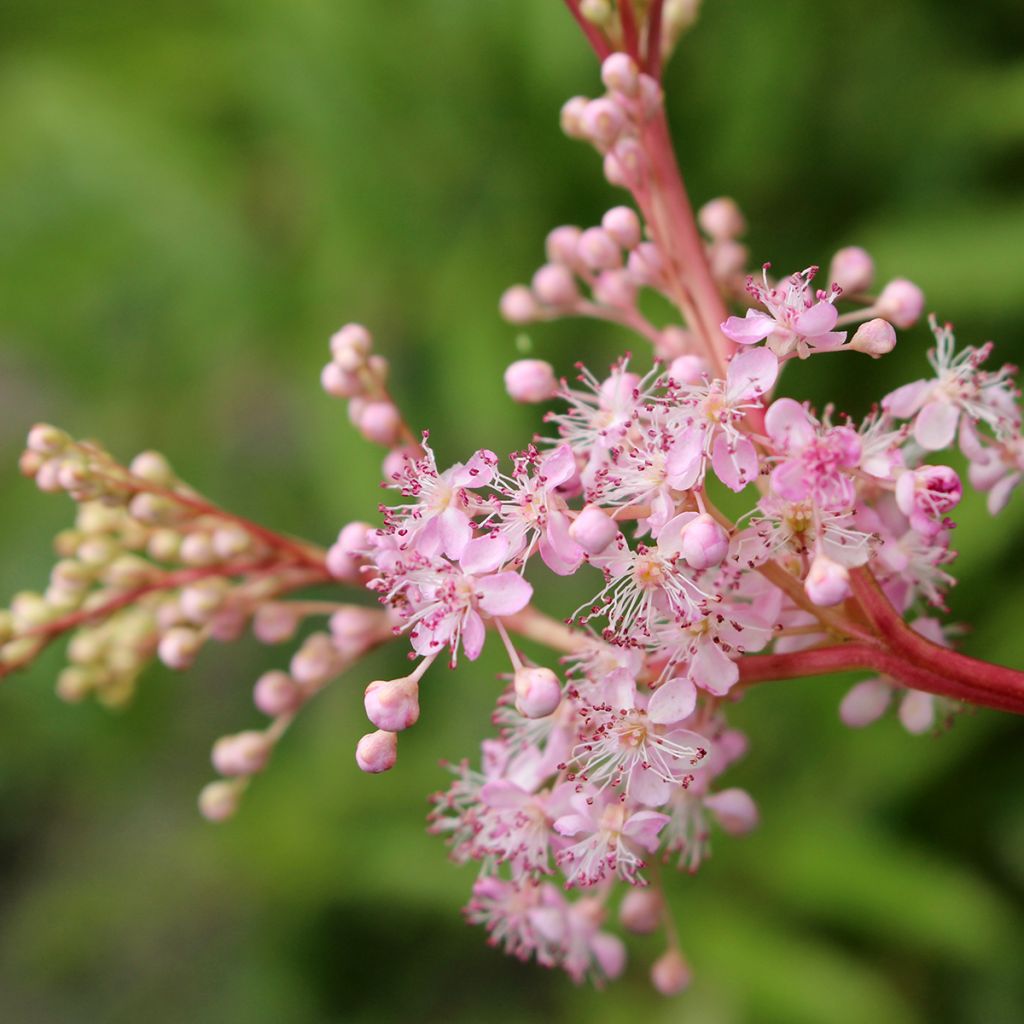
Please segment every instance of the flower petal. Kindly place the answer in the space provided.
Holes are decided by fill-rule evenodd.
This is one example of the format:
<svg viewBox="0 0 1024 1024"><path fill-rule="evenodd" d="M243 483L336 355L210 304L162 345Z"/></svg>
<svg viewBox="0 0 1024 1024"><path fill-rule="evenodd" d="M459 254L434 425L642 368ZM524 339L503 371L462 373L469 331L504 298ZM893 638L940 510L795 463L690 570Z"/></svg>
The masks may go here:
<svg viewBox="0 0 1024 1024"><path fill-rule="evenodd" d="M480 607L489 614L493 616L513 614L521 610L529 603L533 592L533 587L516 572L509 571L477 579L476 584Z"/></svg>
<svg viewBox="0 0 1024 1024"><path fill-rule="evenodd" d="M712 450L712 466L717 477L732 490L738 492L758 476L758 460L756 450L751 442L745 438L739 438L731 445L725 434L720 432L716 436Z"/></svg>
<svg viewBox="0 0 1024 1024"><path fill-rule="evenodd" d="M648 708L649 719L658 724L670 724L681 721L691 715L696 705L697 692L694 683L686 677L674 677L659 687L652 696Z"/></svg>
<svg viewBox="0 0 1024 1024"><path fill-rule="evenodd" d="M772 388L778 376L779 365L777 356L767 348L760 347L742 350L736 354L730 362L727 371L727 397L733 402L746 400L762 396Z"/></svg>
<svg viewBox="0 0 1024 1024"><path fill-rule="evenodd" d="M788 452L799 452L814 440L816 434L814 421L804 406L792 398L779 398L769 407L765 416L765 424L767 432L774 442Z"/></svg>
<svg viewBox="0 0 1024 1024"><path fill-rule="evenodd" d="M499 568L507 559L509 551L508 540L503 534L490 533L483 536L475 538L466 544L460 558L460 564L464 572L473 575L489 573Z"/></svg>
<svg viewBox="0 0 1024 1024"><path fill-rule="evenodd" d="M832 331L838 318L838 312L833 304L825 300L820 300L793 320L793 328L802 336L812 338Z"/></svg>
<svg viewBox="0 0 1024 1024"><path fill-rule="evenodd" d="M943 449L950 445L954 438L960 415L959 407L948 401L938 399L926 403L918 414L914 427L914 439L926 450L935 451Z"/></svg>
<svg viewBox="0 0 1024 1024"><path fill-rule="evenodd" d="M747 345L755 344L768 336L777 327L777 322L771 317L760 311L749 309L744 318L732 316L720 325L722 332L735 343Z"/></svg>

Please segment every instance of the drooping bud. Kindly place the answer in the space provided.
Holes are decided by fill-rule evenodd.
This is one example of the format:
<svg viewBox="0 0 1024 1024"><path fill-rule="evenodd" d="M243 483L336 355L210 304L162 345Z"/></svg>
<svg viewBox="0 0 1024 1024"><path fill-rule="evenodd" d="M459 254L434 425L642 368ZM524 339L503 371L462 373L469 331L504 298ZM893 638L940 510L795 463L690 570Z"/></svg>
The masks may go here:
<svg viewBox="0 0 1024 1024"><path fill-rule="evenodd" d="M507 393L514 401L522 403L537 403L546 401L552 398L559 385L551 364L543 360L535 359L523 359L511 363L504 373L504 381Z"/></svg>
<svg viewBox="0 0 1024 1024"><path fill-rule="evenodd" d="M626 116L621 106L611 98L603 97L588 102L582 110L580 117L580 128L588 139L600 145L607 146L614 142L619 136L626 124Z"/></svg>
<svg viewBox="0 0 1024 1024"><path fill-rule="evenodd" d="M169 668L180 671L191 667L202 644L202 639L198 631L184 626L170 628L159 641L157 652L160 661Z"/></svg>
<svg viewBox="0 0 1024 1024"><path fill-rule="evenodd" d="M920 317L924 308L924 294L920 288L908 280L899 278L893 280L886 285L875 304L875 311L901 329L905 329L914 325Z"/></svg>
<svg viewBox="0 0 1024 1024"><path fill-rule="evenodd" d="M605 229L596 227L588 229L581 234L577 249L577 254L581 262L590 269L595 270L613 269L622 265L622 256L620 248L614 239Z"/></svg>
<svg viewBox="0 0 1024 1024"><path fill-rule="evenodd" d="M560 114L560 125L564 134L570 138L583 139L587 137L582 124L582 115L590 101L585 97L577 96L569 99L562 106Z"/></svg>
<svg viewBox="0 0 1024 1024"><path fill-rule="evenodd" d="M631 250L639 244L642 238L642 231L639 218L632 208L625 206L618 206L609 210L603 215L601 226L622 249Z"/></svg>
<svg viewBox="0 0 1024 1024"><path fill-rule="evenodd" d="M531 283L534 295L542 304L558 309L568 309L575 304L579 296L575 277L569 269L562 264L549 263L542 266L534 273Z"/></svg>
<svg viewBox="0 0 1024 1024"><path fill-rule="evenodd" d="M818 553L813 560L804 583L805 590L808 596L817 606L828 607L839 604L850 595L850 582L848 569L823 554Z"/></svg>
<svg viewBox="0 0 1024 1024"><path fill-rule="evenodd" d="M266 767L273 745L272 740L264 733L253 729L232 735L222 737L215 742L212 752L211 759L216 770L221 774L227 776L249 776L259 773Z"/></svg>
<svg viewBox="0 0 1024 1024"><path fill-rule="evenodd" d="M240 786L235 782L227 780L217 780L206 785L199 794L198 801L199 810L203 817L212 822L221 822L230 818L237 812L241 794Z"/></svg>
<svg viewBox="0 0 1024 1024"><path fill-rule="evenodd" d="M394 766L397 756L397 734L390 732L380 730L364 735L359 741L356 748L355 756L358 767L363 771L369 773L381 773L389 770Z"/></svg>
<svg viewBox="0 0 1024 1024"><path fill-rule="evenodd" d="M588 504L576 517L569 528L570 537L589 555L597 555L604 551L615 539L619 532L618 526L614 519L599 507Z"/></svg>
<svg viewBox="0 0 1024 1024"><path fill-rule="evenodd" d="M515 324L527 324L533 322L539 314L537 304L530 289L523 285L515 285L505 290L501 297L499 304L499 310L501 315L507 322Z"/></svg>
<svg viewBox="0 0 1024 1024"><path fill-rule="evenodd" d="M849 346L853 350L868 354L874 358L878 358L892 351L896 344L897 338L894 328L887 320L880 318L875 318L860 325L850 341Z"/></svg>
<svg viewBox="0 0 1024 1024"><path fill-rule="evenodd" d="M603 83L608 90L618 92L629 97L633 97L637 95L640 89L639 70L635 62L628 54L621 52L616 52L607 57L601 65L601 78Z"/></svg>
<svg viewBox="0 0 1024 1024"><path fill-rule="evenodd" d="M694 569L703 569L720 564L728 552L729 538L724 529L708 514L702 513L692 520L684 527L681 537L681 552L686 562Z"/></svg>
<svg viewBox="0 0 1024 1024"><path fill-rule="evenodd" d="M354 424L364 438L374 443L387 447L393 446L400 436L402 422L400 413L393 403L387 400L374 400L358 406L354 404L349 408L354 411L353 420Z"/></svg>
<svg viewBox="0 0 1024 1024"><path fill-rule="evenodd" d="M863 248L856 246L840 248L834 255L831 261L829 275L830 282L840 287L844 293L854 294L864 292L871 288L874 276L874 263L869 253Z"/></svg>
<svg viewBox="0 0 1024 1024"><path fill-rule="evenodd" d="M664 910L664 903L660 893L654 889L631 888L624 897L619 907L619 920L623 927L635 934L648 934L657 930L661 923Z"/></svg>
<svg viewBox="0 0 1024 1024"><path fill-rule="evenodd" d="M130 472L135 476L151 484L161 487L167 487L174 483L174 473L166 457L155 451L145 451L135 456L129 465Z"/></svg>
<svg viewBox="0 0 1024 1024"><path fill-rule="evenodd" d="M547 717L557 709L562 699L562 690L560 681L552 670L542 667L521 667L514 673L515 707L524 717L532 719Z"/></svg>
<svg viewBox="0 0 1024 1024"><path fill-rule="evenodd" d="M254 703L259 710L270 717L277 717L284 714L291 714L302 704L304 697L303 691L287 673L279 670L270 670L259 677L254 687L253 696Z"/></svg>
<svg viewBox="0 0 1024 1024"><path fill-rule="evenodd" d="M690 983L692 977L690 968L680 952L671 948L663 954L653 965L651 969L651 982L655 989L664 996L671 996L679 994L687 988Z"/></svg>
<svg viewBox="0 0 1024 1024"><path fill-rule="evenodd" d="M746 232L747 225L741 211L735 201L729 197L718 197L708 201L698 210L697 217L701 229L713 240L731 240L741 236Z"/></svg>
<svg viewBox="0 0 1024 1024"><path fill-rule="evenodd" d="M548 234L545 241L545 252L549 262L573 267L577 264L576 252L579 240L582 233L581 228L571 225L561 225L551 230Z"/></svg>
<svg viewBox="0 0 1024 1024"><path fill-rule="evenodd" d="M594 284L593 294L598 303L617 309L629 309L635 305L637 293L637 284L626 270L619 269L601 271Z"/></svg>
<svg viewBox="0 0 1024 1024"><path fill-rule="evenodd" d="M364 706L368 719L380 729L392 733L397 733L414 725L419 718L420 710L418 698L419 690L418 681L410 676L390 680L378 680L370 683L365 690L364 699Z"/></svg>

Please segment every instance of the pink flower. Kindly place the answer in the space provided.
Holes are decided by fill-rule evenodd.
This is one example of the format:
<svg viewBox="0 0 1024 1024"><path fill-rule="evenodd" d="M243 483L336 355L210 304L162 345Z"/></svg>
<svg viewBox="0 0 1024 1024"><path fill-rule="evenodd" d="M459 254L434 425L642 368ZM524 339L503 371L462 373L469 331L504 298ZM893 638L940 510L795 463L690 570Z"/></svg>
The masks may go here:
<svg viewBox="0 0 1024 1024"><path fill-rule="evenodd" d="M936 465L924 465L915 470L904 472L897 480L895 495L897 505L902 513L908 517L911 527L924 537L933 537L944 529L950 528L953 524L946 516L961 500L963 491L959 477L955 471L948 466Z"/></svg>

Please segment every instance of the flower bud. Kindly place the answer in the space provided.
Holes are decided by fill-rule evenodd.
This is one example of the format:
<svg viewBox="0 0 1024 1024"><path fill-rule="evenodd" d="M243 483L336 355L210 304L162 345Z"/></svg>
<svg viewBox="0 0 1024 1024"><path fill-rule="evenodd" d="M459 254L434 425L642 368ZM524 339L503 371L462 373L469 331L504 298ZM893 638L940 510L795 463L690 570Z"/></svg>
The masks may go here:
<svg viewBox="0 0 1024 1024"><path fill-rule="evenodd" d="M909 690L900 703L898 714L901 723L908 732L915 735L920 735L928 731L935 725L935 699L931 694L915 690Z"/></svg>
<svg viewBox="0 0 1024 1024"><path fill-rule="evenodd" d="M151 563L138 556L126 553L119 556L107 566L103 570L101 577L103 582L112 587L123 590L130 590L143 586L153 578L154 568Z"/></svg>
<svg viewBox="0 0 1024 1024"><path fill-rule="evenodd" d="M198 581L183 588L179 596L179 602L184 618L197 625L206 624L223 605L228 596L229 588L227 581L222 578L216 577Z"/></svg>
<svg viewBox="0 0 1024 1024"><path fill-rule="evenodd" d="M601 68L601 78L603 83L608 90L618 92L629 97L635 97L639 92L640 87L639 76L639 70L635 62L628 54L621 52L616 52L607 57L603 62Z"/></svg>
<svg viewBox="0 0 1024 1024"><path fill-rule="evenodd" d="M818 606L827 607L839 604L850 595L850 583L848 569L819 552L813 560L804 583L805 590L809 598Z"/></svg>
<svg viewBox="0 0 1024 1024"><path fill-rule="evenodd" d="M616 521L600 508L589 504L575 518L569 528L570 537L589 555L597 555L604 551L615 539L620 532Z"/></svg>
<svg viewBox="0 0 1024 1024"><path fill-rule="evenodd" d="M560 681L552 670L541 667L521 667L514 673L515 707L524 717L532 719L547 717L557 709L562 699L562 690Z"/></svg>
<svg viewBox="0 0 1024 1024"><path fill-rule="evenodd" d="M548 263L542 266L535 272L531 281L534 296L543 304L558 309L566 309L574 305L579 296L576 280L571 271L565 265Z"/></svg>
<svg viewBox="0 0 1024 1024"><path fill-rule="evenodd" d="M737 788L730 788L711 795L705 798L704 802L724 831L733 836L743 835L753 830L757 826L759 819L758 811L755 802L745 790Z"/></svg>
<svg viewBox="0 0 1024 1024"><path fill-rule="evenodd" d="M642 242L629 255L627 266L632 277L642 284L654 287L658 286L662 280L664 269L664 260L660 251L654 243Z"/></svg>
<svg viewBox="0 0 1024 1024"><path fill-rule="evenodd" d="M340 398L351 398L362 394L364 389L363 382L358 375L347 371L334 362L330 362L324 366L321 372L320 381L322 389L330 396Z"/></svg>
<svg viewBox="0 0 1024 1024"><path fill-rule="evenodd" d="M643 186L647 178L648 164L646 154L636 139L625 138L619 140L605 156L603 166L604 174L609 183L623 188L636 189Z"/></svg>
<svg viewBox="0 0 1024 1024"><path fill-rule="evenodd" d="M296 682L285 672L278 670L271 670L261 675L254 685L253 698L255 706L262 712L271 717L294 713L303 702L304 694Z"/></svg>
<svg viewBox="0 0 1024 1024"><path fill-rule="evenodd" d="M661 995L668 996L677 995L687 988L691 980L691 971L686 961L677 950L671 949L663 954L653 965L651 969L651 981L653 986Z"/></svg>
<svg viewBox="0 0 1024 1024"><path fill-rule="evenodd" d="M156 561L168 563L178 560L182 538L177 531L167 528L160 528L151 532L146 544L146 549L148 556Z"/></svg>
<svg viewBox="0 0 1024 1024"><path fill-rule="evenodd" d="M196 630L182 626L170 628L160 639L157 650L158 657L167 667L176 670L184 670L191 667L202 644L202 638Z"/></svg>
<svg viewBox="0 0 1024 1024"><path fill-rule="evenodd" d="M399 438L402 422L400 414L394 404L387 400L374 400L361 405L354 417L354 424L365 439L386 447L392 447Z"/></svg>
<svg viewBox="0 0 1024 1024"><path fill-rule="evenodd" d="M552 398L558 386L553 367L547 361L536 359L522 359L510 364L504 374L504 381L507 393L514 401L522 403L540 403Z"/></svg>
<svg viewBox="0 0 1024 1024"><path fill-rule="evenodd" d="M622 263L622 256L620 248L611 235L602 228L588 228L581 234L577 248L577 254L581 262L587 267L593 270L600 270L618 268Z"/></svg>
<svg viewBox="0 0 1024 1024"><path fill-rule="evenodd" d="M207 567L215 564L219 560L213 546L211 534L201 530L187 534L183 539L179 551L179 556L184 565L198 567Z"/></svg>
<svg viewBox="0 0 1024 1024"><path fill-rule="evenodd" d="M30 429L26 442L26 447L31 451L46 457L57 455L64 451L71 442L70 436L58 428L48 424L37 424Z"/></svg>
<svg viewBox="0 0 1024 1024"><path fill-rule="evenodd" d="M560 114L560 125L564 134L570 138L579 139L586 139L586 133L583 127L582 120L583 113L590 101L585 97L577 96L571 98L563 104Z"/></svg>
<svg viewBox="0 0 1024 1024"><path fill-rule="evenodd" d="M626 124L626 116L621 106L611 97L603 97L588 102L581 112L579 122L580 128L586 138L598 145L607 146L614 142L619 136Z"/></svg>
<svg viewBox="0 0 1024 1024"><path fill-rule="evenodd" d="M378 680L370 683L365 690L364 699L364 706L368 719L377 727L388 732L397 733L415 724L419 717L420 711L418 699L419 688L417 680L409 676L391 680Z"/></svg>
<svg viewBox="0 0 1024 1024"><path fill-rule="evenodd" d="M896 344L897 338L893 327L887 320L880 318L875 318L860 325L849 343L851 349L868 354L874 358L878 358L892 351Z"/></svg>
<svg viewBox="0 0 1024 1024"><path fill-rule="evenodd" d="M707 369L704 360L695 355L683 355L674 359L669 366L668 373L671 378L681 384L690 385L700 383Z"/></svg>
<svg viewBox="0 0 1024 1024"><path fill-rule="evenodd" d="M128 506L130 516L138 522L148 526L166 526L180 521L184 516L182 507L170 498L155 494L144 492L134 495Z"/></svg>
<svg viewBox="0 0 1024 1024"><path fill-rule="evenodd" d="M681 537L681 552L688 565L695 569L705 569L721 563L728 551L729 545L728 533L709 515L704 512L692 520L684 527Z"/></svg>
<svg viewBox="0 0 1024 1024"><path fill-rule="evenodd" d="M610 0L581 0L580 7L581 14L587 21L599 26L604 26L608 24L613 16L613 11Z"/></svg>
<svg viewBox="0 0 1024 1024"><path fill-rule="evenodd" d="M354 352L365 358L373 348L372 336L365 326L355 323L350 323L343 326L331 336L329 343L330 349L334 358L344 357L348 352Z"/></svg>
<svg viewBox="0 0 1024 1024"><path fill-rule="evenodd" d="M315 633L307 637L300 648L293 656L290 662L289 669L291 676L305 687L313 689L321 687L333 678L341 668L340 659L329 635L325 633Z"/></svg>
<svg viewBox="0 0 1024 1024"><path fill-rule="evenodd" d="M572 267L576 265L576 252L579 240L582 233L579 227L571 225L562 225L551 230L548 234L545 241L545 252L549 262Z"/></svg>
<svg viewBox="0 0 1024 1024"><path fill-rule="evenodd" d="M886 285L875 304L874 309L881 316L890 321L898 328L905 329L913 326L920 317L924 308L924 294L918 286L905 279L894 279Z"/></svg>
<svg viewBox="0 0 1024 1024"><path fill-rule="evenodd" d="M747 226L741 211L735 201L728 197L719 197L710 200L701 207L697 214L698 223L707 236L715 240L730 240L742 236L746 231Z"/></svg>
<svg viewBox="0 0 1024 1024"><path fill-rule="evenodd" d="M248 776L259 773L265 768L270 756L273 745L272 740L264 733L253 729L232 735L221 737L214 745L211 758L214 768L221 774L227 776Z"/></svg>
<svg viewBox="0 0 1024 1024"><path fill-rule="evenodd" d="M533 322L539 314L537 304L530 289L522 285L515 285L505 290L501 297L499 304L499 310L503 319L512 324L527 324Z"/></svg>
<svg viewBox="0 0 1024 1024"><path fill-rule="evenodd" d="M341 609L333 614L328 622L334 644L339 655L343 658L353 660L362 655L386 627L386 618L384 613L375 609L350 606Z"/></svg>
<svg viewBox="0 0 1024 1024"><path fill-rule="evenodd" d="M748 261L749 251L746 246L738 242L730 240L717 240L710 245L708 251L708 258L713 276L718 280L728 280L743 273Z"/></svg>
<svg viewBox="0 0 1024 1024"><path fill-rule="evenodd" d="M175 477L167 458L157 451L145 451L135 456L129 466L129 471L135 476L151 484L161 487L168 487L174 483Z"/></svg>
<svg viewBox="0 0 1024 1024"><path fill-rule="evenodd" d="M664 910L664 902L659 892L652 889L632 888L624 896L619 908L619 920L623 927L634 934L648 934L657 930L661 923Z"/></svg>
<svg viewBox="0 0 1024 1024"><path fill-rule="evenodd" d="M593 289L593 296L599 304L618 309L629 309L635 305L637 294L637 285L628 272L622 269L614 269L601 272L596 279Z"/></svg>
<svg viewBox="0 0 1024 1024"><path fill-rule="evenodd" d="M97 672L78 666L69 666L62 670L57 678L56 691L59 698L68 703L79 703L96 690L98 679Z"/></svg>
<svg viewBox="0 0 1024 1024"><path fill-rule="evenodd" d="M253 616L253 633L258 640L265 644L278 644L290 640L296 632L301 616L287 602L267 602L258 607Z"/></svg>
<svg viewBox="0 0 1024 1024"><path fill-rule="evenodd" d="M364 735L359 741L356 748L355 756L358 767L363 771L369 773L381 773L389 770L395 765L397 754L397 734L390 732L380 730Z"/></svg>
<svg viewBox="0 0 1024 1024"><path fill-rule="evenodd" d="M646 120L653 118L660 112L663 102L663 92L660 84L656 79L642 72L639 79L640 91L641 116Z"/></svg>
<svg viewBox="0 0 1024 1024"><path fill-rule="evenodd" d="M840 704L839 715L844 724L853 728L860 728L870 724L879 719L888 707L892 696L892 687L880 679L869 679L858 683L847 692Z"/></svg>
<svg viewBox="0 0 1024 1024"><path fill-rule="evenodd" d="M234 816L238 809L241 793L239 786L234 781L222 780L217 780L206 785L201 791L198 798L198 804L200 812L208 821L216 823L224 821Z"/></svg>
<svg viewBox="0 0 1024 1024"><path fill-rule="evenodd" d="M830 282L837 285L846 293L854 294L864 292L871 288L874 277L874 263L869 253L863 248L856 246L840 248L834 255L831 261L829 275Z"/></svg>
<svg viewBox="0 0 1024 1024"><path fill-rule="evenodd" d="M617 206L607 211L602 218L602 227L622 249L630 250L640 243L642 236L642 231L639 218L632 208L625 206Z"/></svg>
<svg viewBox="0 0 1024 1024"><path fill-rule="evenodd" d="M13 622L18 632L43 626L53 618L53 611L41 594L29 591L21 591L11 601L10 610Z"/></svg>

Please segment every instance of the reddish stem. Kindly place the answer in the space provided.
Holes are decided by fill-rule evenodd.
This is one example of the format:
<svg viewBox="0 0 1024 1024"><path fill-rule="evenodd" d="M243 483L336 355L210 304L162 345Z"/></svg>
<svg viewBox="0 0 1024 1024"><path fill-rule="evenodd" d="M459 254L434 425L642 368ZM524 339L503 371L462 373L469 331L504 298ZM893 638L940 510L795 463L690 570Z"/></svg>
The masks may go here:
<svg viewBox="0 0 1024 1024"><path fill-rule="evenodd" d="M626 52L639 64L641 59L640 55L637 22L632 7L631 0L618 0L618 8L623 34L623 40Z"/></svg>
<svg viewBox="0 0 1024 1024"><path fill-rule="evenodd" d="M602 61L612 52L612 47L601 31L584 17L581 12L579 0L565 0L565 4L587 38L598 58Z"/></svg>
<svg viewBox="0 0 1024 1024"><path fill-rule="evenodd" d="M653 0L648 17L648 24L646 44L647 48L645 66L646 72L660 82L661 72L661 39L663 6L664 0Z"/></svg>

